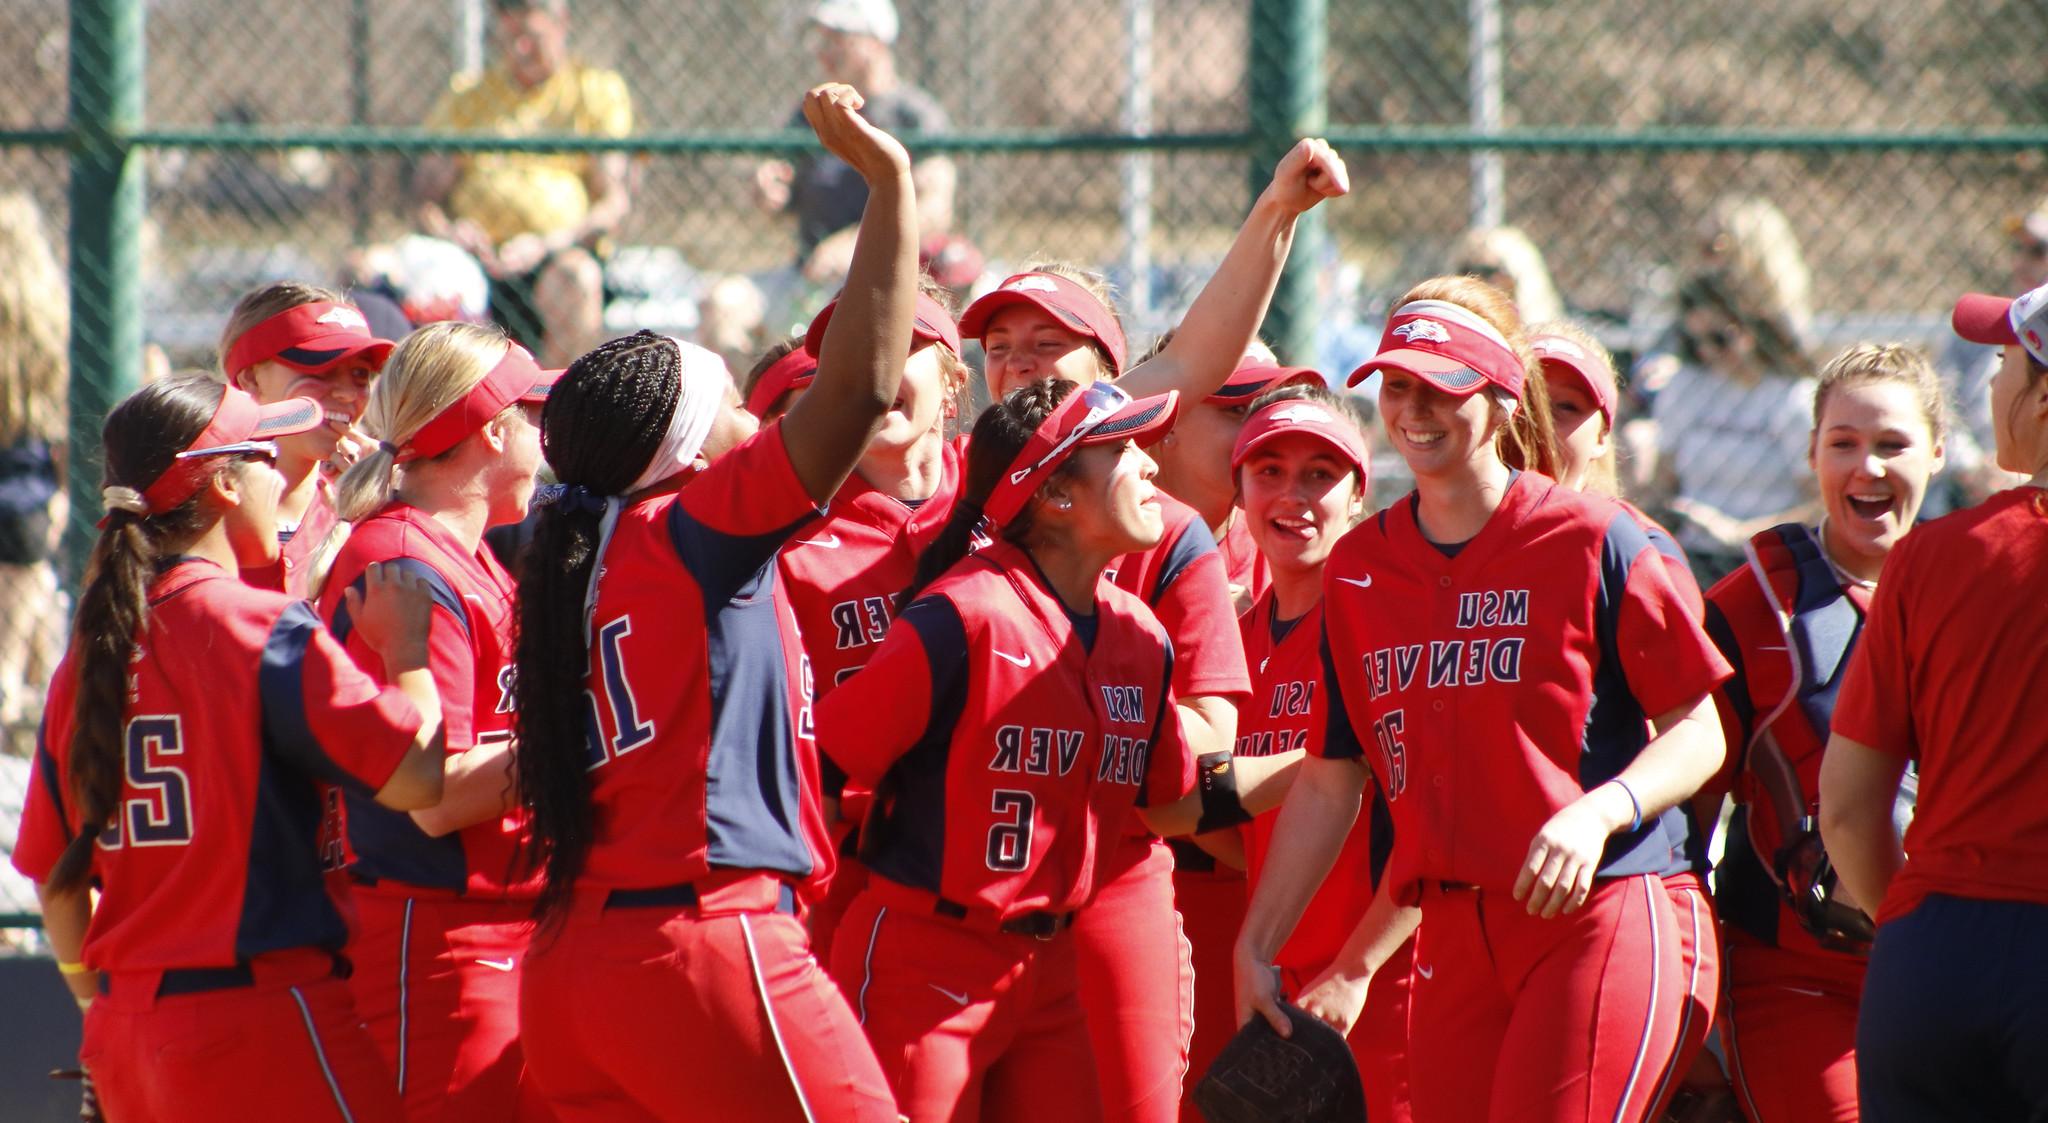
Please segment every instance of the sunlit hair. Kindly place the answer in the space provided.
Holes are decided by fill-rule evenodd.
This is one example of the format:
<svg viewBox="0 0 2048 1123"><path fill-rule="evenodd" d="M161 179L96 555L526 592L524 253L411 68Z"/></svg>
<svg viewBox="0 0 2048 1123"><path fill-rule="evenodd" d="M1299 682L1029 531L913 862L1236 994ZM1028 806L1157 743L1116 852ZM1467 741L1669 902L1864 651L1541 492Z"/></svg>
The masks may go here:
<svg viewBox="0 0 2048 1123"><path fill-rule="evenodd" d="M309 568L309 588L316 597L353 524L372 515L390 499L395 485L396 450L443 411L480 383L506 354L510 343L502 331L494 326L447 321L423 325L393 349L381 376L374 382L358 429L377 443L343 473L335 488L335 510L339 522L317 548ZM456 453L466 441L434 457L415 463L431 463ZM500 414L521 408L516 401Z"/></svg>
<svg viewBox="0 0 2048 1123"><path fill-rule="evenodd" d="M48 239L40 210L26 192L0 192L0 447L11 447L31 438L54 444L65 439L67 428L66 378L70 321L66 281Z"/></svg>
<svg viewBox="0 0 2048 1123"><path fill-rule="evenodd" d="M1566 339L1579 347L1593 364L1605 370L1610 383L1619 386L1616 366L1610 351L1589 331L1575 321L1560 319L1537 324L1528 328L1528 337L1554 336ZM1587 466L1581 490L1610 497L1621 497L1621 489L1618 467L1618 442L1614 437L1614 422L1603 414L1599 419L1601 435L1608 440L1606 451ZM1561 449L1562 435L1553 432L1554 447ZM1618 400L1613 409L1619 410Z"/></svg>
<svg viewBox="0 0 2048 1123"><path fill-rule="evenodd" d="M1492 325L1508 343L1525 371L1520 402L1496 433L1495 448L1502 462L1514 469L1532 470L1556 477L1555 439L1547 388L1515 304L1504 292L1472 276L1440 276L1417 284L1393 304L1397 308L1418 300L1438 300L1462 307ZM1504 394L1490 385L1486 390L1497 412Z"/></svg>
<svg viewBox="0 0 2048 1123"><path fill-rule="evenodd" d="M1828 401L1835 392L1864 385L1890 382L1904 385L1912 390L1936 445L1942 444L1948 434L1949 418L1942 384L1926 352L1908 343L1859 343L1840 352L1822 368L1814 394L1813 425L1817 434L1822 424Z"/></svg>
<svg viewBox="0 0 2048 1123"><path fill-rule="evenodd" d="M236 304L229 316L217 344L217 368L223 378L227 376L224 365L227 357L235 342L254 327L291 308L313 303L349 304L342 294L328 288L298 281L287 280L273 283L245 294Z"/></svg>
<svg viewBox="0 0 2048 1123"><path fill-rule="evenodd" d="M1550 320L1563 316L1563 305L1541 251L1520 228L1512 226L1474 228L1461 237L1454 252L1457 264L1484 263L1498 266L1514 283L1514 301L1524 321Z"/></svg>

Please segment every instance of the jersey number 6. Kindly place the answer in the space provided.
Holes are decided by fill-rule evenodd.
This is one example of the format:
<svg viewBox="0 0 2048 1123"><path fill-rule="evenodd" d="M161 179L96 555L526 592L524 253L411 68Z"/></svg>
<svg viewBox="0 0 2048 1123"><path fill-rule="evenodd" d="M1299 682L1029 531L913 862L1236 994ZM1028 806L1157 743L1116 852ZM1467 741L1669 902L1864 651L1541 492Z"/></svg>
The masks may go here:
<svg viewBox="0 0 2048 1123"><path fill-rule="evenodd" d="M176 714L136 716L127 723L124 740L124 796L114 822L97 840L105 848L188 845L194 835L188 778L182 769L164 759L183 755L181 718Z"/></svg>
<svg viewBox="0 0 2048 1123"><path fill-rule="evenodd" d="M1016 872L1025 869L1029 858L1035 799L1029 792L1005 789L993 791L992 810L1002 818L989 830L986 854L986 865L991 871Z"/></svg>

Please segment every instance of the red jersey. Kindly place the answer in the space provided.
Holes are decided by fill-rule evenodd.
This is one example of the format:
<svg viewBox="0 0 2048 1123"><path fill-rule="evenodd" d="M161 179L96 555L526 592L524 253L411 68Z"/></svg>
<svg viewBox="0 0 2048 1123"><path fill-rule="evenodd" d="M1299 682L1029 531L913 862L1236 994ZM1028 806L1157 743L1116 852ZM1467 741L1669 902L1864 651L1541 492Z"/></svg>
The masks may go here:
<svg viewBox="0 0 2048 1123"><path fill-rule="evenodd" d="M168 569L150 586L150 615L131 662L122 789L116 821L97 840L91 870L101 894L86 934L83 958L94 969L128 971L232 966L266 952L299 947L342 948L346 931L326 892L315 842L321 814L316 779L368 798L390 778L417 736L421 717L399 691L380 686L357 668L304 603L245 585L211 563L188 559ZM79 827L67 788L77 665L67 656L53 679L13 860L23 875L44 882Z"/></svg>
<svg viewBox="0 0 2048 1123"><path fill-rule="evenodd" d="M1233 511L1222 540L1217 543L1223 561L1226 578L1230 585L1246 590L1248 602L1255 602L1262 598L1270 587L1271 575L1266 561L1249 532L1245 515L1241 510Z"/></svg>
<svg viewBox="0 0 2048 1123"><path fill-rule="evenodd" d="M1413 903L1422 879L1462 882L1501 892L1511 891L1531 839L1552 814L1622 771L1648 742L1652 718L1703 698L1731 671L1671 583L1666 567L1635 520L1611 501L1572 492L1535 473L1521 472L1479 535L1449 551L1425 540L1416 520L1417 496L1393 504L1340 539L1324 573L1328 756L1361 756L1370 743L1375 777L1388 800L1397 839L1389 870L1400 899ZM1675 808L1609 840L1600 868L1601 877L1685 872L1686 817Z"/></svg>
<svg viewBox="0 0 2048 1123"><path fill-rule="evenodd" d="M1646 535L1664 563L1673 585L1696 618L1703 618L1705 601L1687 556L1673 534L1642 510L1626 500L1617 498L1615 502L1631 515Z"/></svg>
<svg viewBox="0 0 2048 1123"><path fill-rule="evenodd" d="M1159 623L1141 602L1102 578L1092 618L1070 615L1026 553L1001 541L966 558L930 585L906 611L864 670L818 706L818 734L855 783L875 788L876 802L863 829L861 856L873 873L998 916L1079 909L1092 897L1103 862L1134 805L1177 799L1193 788L1194 774L1174 710L1172 650Z"/></svg>
<svg viewBox="0 0 2048 1123"><path fill-rule="evenodd" d="M1158 497L1165 525L1161 543L1145 551L1122 556L1112 562L1107 576L1118 586L1138 596L1154 613L1174 644L1175 696L1223 695L1239 706L1249 696L1250 682L1223 560L1213 536L1194 509L1162 492Z"/></svg>
<svg viewBox="0 0 2048 1123"><path fill-rule="evenodd" d="M1236 756L1265 756L1300 748L1316 756L1325 756L1325 718L1320 686L1323 677L1320 655L1322 604L1292 622L1278 621L1276 600L1270 593L1260 599L1242 619L1242 636L1254 683L1252 702L1240 708ZM1331 869L1273 962L1311 977L1335 959L1369 904L1391 849L1392 836L1386 803L1375 787ZM1277 808L1254 819L1245 829L1249 876L1256 887L1280 812Z"/></svg>
<svg viewBox="0 0 2048 1123"><path fill-rule="evenodd" d="M315 494L296 529L279 530L280 558L276 563L258 568L243 568L240 573L241 579L254 587L284 592L295 598L309 598L308 582L310 557L337 524L332 486L325 475L316 468Z"/></svg>
<svg viewBox="0 0 2048 1123"><path fill-rule="evenodd" d="M587 682L595 740L588 748L596 832L579 883L603 888L652 888L699 880L715 868L778 872L811 894L831 871L831 850L822 819L816 756L808 735L809 677L774 563L777 551L820 513L791 465L779 422L770 425L668 494L642 500L622 511L607 549L591 624L591 667Z"/></svg>
<svg viewBox="0 0 2048 1123"><path fill-rule="evenodd" d="M1871 748L1916 760L1920 767L1917 812L1903 839L1907 856L1876 917L1880 924L1906 913L1930 892L1990 900L2048 902L2048 803L2040 763L2048 753L2048 732L2037 684L2048 680L2048 649L2041 589L2048 588L2048 493L2024 485L1913 529L1888 557L1862 638L1850 662L1833 714L1833 732Z"/></svg>
<svg viewBox="0 0 2048 1123"><path fill-rule="evenodd" d="M353 632L342 595L375 562L393 562L424 579L433 598L429 638L430 669L442 699L448 753L509 741L515 717L510 690L514 638L514 583L486 545L469 551L435 516L395 500L354 528L336 558L319 601L320 613L362 667L381 682L387 679L381 660ZM427 835L407 814L386 809L362 797L343 794L340 826L341 860L359 886L370 889L389 881L388 890L408 896L425 889L484 896L531 895L538 890L538 878L518 876L518 849L523 836L523 817L517 810L439 838Z"/></svg>

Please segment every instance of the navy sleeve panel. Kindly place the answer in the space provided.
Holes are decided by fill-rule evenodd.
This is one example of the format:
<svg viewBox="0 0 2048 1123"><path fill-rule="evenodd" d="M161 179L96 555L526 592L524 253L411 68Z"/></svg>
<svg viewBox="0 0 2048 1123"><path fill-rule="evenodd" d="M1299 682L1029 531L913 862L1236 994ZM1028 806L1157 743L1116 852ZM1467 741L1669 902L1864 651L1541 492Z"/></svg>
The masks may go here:
<svg viewBox="0 0 2048 1123"><path fill-rule="evenodd" d="M1579 768L1580 785L1587 791L1614 778L1633 762L1649 740L1648 717L1627 683L1618 647L1619 621L1632 569L1647 554L1654 555L1656 550L1639 524L1627 512L1617 512L1607 527L1600 551L1594 625L1600 657L1593 678L1593 701L1586 718ZM1678 873L1690 868L1686 849L1690 833L1686 815L1676 806L1644 822L1636 831L1616 834L1606 844L1598 874L1603 877Z"/></svg>
<svg viewBox="0 0 2048 1123"><path fill-rule="evenodd" d="M928 659L931 684L931 713L924 735L892 765L877 788L875 804L864 827L860 850L863 861L873 870L901 883L936 893L941 892L945 855L948 766L952 739L964 712L969 675L966 631L956 606L943 595L919 599L903 611L896 624L914 627Z"/></svg>
<svg viewBox="0 0 2048 1123"><path fill-rule="evenodd" d="M1643 529L1648 540L1661 557L1689 566L1689 560L1675 540L1658 528L1638 526Z"/></svg>
<svg viewBox="0 0 2048 1123"><path fill-rule="evenodd" d="M1721 685L1720 690L1739 726L1739 735L1735 742L1745 750L1754 734L1756 711L1754 699L1750 695L1743 652L1730 622L1718 604L1710 600L1706 605L1704 629L1719 651L1734 669L1734 675Z"/></svg>
<svg viewBox="0 0 2048 1123"><path fill-rule="evenodd" d="M459 622L466 636L473 634L465 604L452 585L441 573L424 560L412 557L399 557L382 563L399 571L419 578L427 585L433 603L449 612ZM337 606L331 630L336 639L345 643L352 633L353 625L345 599ZM360 595L366 587L366 577L360 577L350 585Z"/></svg>
<svg viewBox="0 0 2048 1123"><path fill-rule="evenodd" d="M58 766L47 744L48 713L39 722L36 735L36 762L34 770L41 778L51 805L57 816L59 826L66 840L75 836L69 820L64 798L63 786L58 774Z"/></svg>
<svg viewBox="0 0 2048 1123"><path fill-rule="evenodd" d="M1394 847L1394 825L1391 815L1391 809L1378 783L1373 783L1366 795L1367 806L1365 813L1369 815L1369 860L1371 885L1376 891L1383 878Z"/></svg>
<svg viewBox="0 0 2048 1123"><path fill-rule="evenodd" d="M259 767L250 834L241 914L237 923L236 954L243 959L286 948L316 947L340 951L348 933L324 886L316 837L323 812L317 786L281 767L279 759L266 753Z"/></svg>
<svg viewBox="0 0 2048 1123"><path fill-rule="evenodd" d="M819 516L813 511L783 527L749 537L715 530L692 515L680 501L670 508L668 528L673 548L701 590L707 618L732 599L755 595L767 570L784 544L801 528Z"/></svg>
<svg viewBox="0 0 2048 1123"><path fill-rule="evenodd" d="M1329 759L1361 759L1364 753L1348 714L1339 677L1336 672L1325 625L1319 641L1320 656L1325 687L1326 711L1323 755Z"/></svg>
<svg viewBox="0 0 2048 1123"><path fill-rule="evenodd" d="M1198 517L1190 520L1165 556L1155 580L1155 587L1147 591L1145 599L1148 605L1155 605L1182 573L1198 559L1206 554L1217 552L1218 548L1214 537L1202 520Z"/></svg>
<svg viewBox="0 0 2048 1123"><path fill-rule="evenodd" d="M1165 640L1164 672L1158 688L1159 709L1151 730L1145 760L1144 774L1141 778L1136 799L1135 807L1149 807L1149 773L1157 754L1164 723L1172 717L1175 707L1169 704L1174 666L1174 655L1170 640Z"/></svg>
<svg viewBox="0 0 2048 1123"><path fill-rule="evenodd" d="M288 605L275 622L261 652L258 683L264 741L269 753L306 775L355 793L370 794L363 782L335 763L319 743L306 720L303 688L305 651L320 625L316 612L307 602L298 601Z"/></svg>

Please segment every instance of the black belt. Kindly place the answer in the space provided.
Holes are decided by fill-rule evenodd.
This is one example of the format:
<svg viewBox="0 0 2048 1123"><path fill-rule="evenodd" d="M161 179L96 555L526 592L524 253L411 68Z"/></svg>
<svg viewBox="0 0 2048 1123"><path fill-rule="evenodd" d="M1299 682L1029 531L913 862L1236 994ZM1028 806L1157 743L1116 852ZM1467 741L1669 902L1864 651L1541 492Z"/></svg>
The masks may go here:
<svg viewBox="0 0 2048 1123"><path fill-rule="evenodd" d="M1002 932L1044 940L1050 940L1061 931L1070 927L1078 914L1074 912L1058 913L1047 911L1036 911L1006 918L997 924L997 929ZM942 898L934 904L934 912L938 915L958 920L965 920L969 914L967 907Z"/></svg>
<svg viewBox="0 0 2048 1123"><path fill-rule="evenodd" d="M168 969L162 972L156 996L163 997L251 987L255 985L254 971L246 962L229 967ZM332 955L331 977L345 979L352 973L350 962L338 953ZM101 972L98 987L103 994L112 992L112 984L107 972Z"/></svg>
<svg viewBox="0 0 2048 1123"><path fill-rule="evenodd" d="M616 889L608 892L603 908L607 910L615 908L659 907L696 907L699 903L698 891L693 883L680 883L674 885L642 889ZM782 883L778 891L775 911L793 916L798 912L794 889L787 883Z"/></svg>

